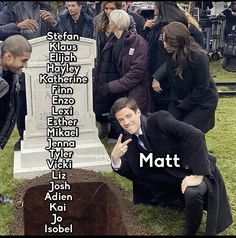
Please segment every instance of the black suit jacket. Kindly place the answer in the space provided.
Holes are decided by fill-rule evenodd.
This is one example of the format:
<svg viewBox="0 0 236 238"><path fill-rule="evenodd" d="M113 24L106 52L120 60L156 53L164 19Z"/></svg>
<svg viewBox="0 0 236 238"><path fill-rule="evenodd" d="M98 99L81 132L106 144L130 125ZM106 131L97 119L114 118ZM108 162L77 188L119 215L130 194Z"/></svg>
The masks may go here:
<svg viewBox="0 0 236 238"><path fill-rule="evenodd" d="M204 133L192 126L183 122L177 120L169 113L165 111L159 111L159 112L147 114L147 117L143 116L141 118L141 127L148 144L154 154L160 157L164 157L168 154L177 154L180 159L181 169L173 168L166 168L166 171L173 176L177 178L183 178L187 175L204 175L204 181L206 182L208 190L208 214L207 219L206 234L211 235L219 233L229 226L232 222L232 217L223 180L216 166L216 159L212 156L208 154ZM158 172L158 169L144 168L140 168L139 163L139 155L141 151L140 147L137 142L136 136L132 135L126 135L125 140L130 136L132 139L128 146L128 151L122 159L121 168L116 172L125 177L134 181L137 177L142 176L146 173L154 172Z"/></svg>
<svg viewBox="0 0 236 238"><path fill-rule="evenodd" d="M215 164L215 160L211 157L209 158L206 146L204 133L190 125L175 119L172 115L165 111L159 111L161 112L151 113L146 117L142 115L141 120L141 125L144 136L145 139L151 149L149 152L153 152L156 157L164 157L168 154L172 155L177 154L180 159L180 162L182 170L189 170L192 174L199 175L207 175L212 176L212 170L214 170ZM136 176L149 172L150 168L139 168L139 154L141 151L135 135L126 135L125 141L128 138L132 138L132 141L129 145L128 151L122 159L122 165L119 171L123 175L125 176L129 174ZM181 176L179 169L166 168L171 174L178 177Z"/></svg>

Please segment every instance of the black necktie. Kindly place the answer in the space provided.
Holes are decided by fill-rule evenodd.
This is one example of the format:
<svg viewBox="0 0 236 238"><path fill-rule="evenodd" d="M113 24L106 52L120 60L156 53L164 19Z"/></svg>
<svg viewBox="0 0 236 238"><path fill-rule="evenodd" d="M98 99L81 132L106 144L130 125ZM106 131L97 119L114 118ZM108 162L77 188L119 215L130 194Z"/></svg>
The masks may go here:
<svg viewBox="0 0 236 238"><path fill-rule="evenodd" d="M148 148L145 142L144 135L142 134L140 135L138 135L138 142L141 147L146 150L148 150Z"/></svg>

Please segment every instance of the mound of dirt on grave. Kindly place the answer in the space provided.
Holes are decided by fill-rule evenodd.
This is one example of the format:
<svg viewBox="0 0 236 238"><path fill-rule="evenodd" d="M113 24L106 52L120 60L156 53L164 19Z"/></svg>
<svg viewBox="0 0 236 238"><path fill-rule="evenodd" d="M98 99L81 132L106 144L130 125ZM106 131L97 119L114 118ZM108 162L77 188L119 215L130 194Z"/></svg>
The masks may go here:
<svg viewBox="0 0 236 238"><path fill-rule="evenodd" d="M52 172L27 181L16 189L14 217L10 225L10 235L143 235L148 234L135 217L132 204L124 198L124 191L118 186L103 176L99 173L93 171L81 169L74 169L70 170L60 170L67 173L67 182L64 180L52 180Z"/></svg>

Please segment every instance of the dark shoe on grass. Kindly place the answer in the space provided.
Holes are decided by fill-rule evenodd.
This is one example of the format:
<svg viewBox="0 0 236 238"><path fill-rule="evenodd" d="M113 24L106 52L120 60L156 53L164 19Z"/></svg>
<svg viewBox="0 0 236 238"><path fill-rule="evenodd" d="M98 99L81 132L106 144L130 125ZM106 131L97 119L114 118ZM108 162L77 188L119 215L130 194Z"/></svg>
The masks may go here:
<svg viewBox="0 0 236 238"><path fill-rule="evenodd" d="M99 134L99 138L101 139L105 138L108 134L110 130L110 124L108 123L100 123Z"/></svg>
<svg viewBox="0 0 236 238"><path fill-rule="evenodd" d="M13 200L12 200L7 196L3 194L0 194L0 204L4 205L9 203L13 203Z"/></svg>
<svg viewBox="0 0 236 238"><path fill-rule="evenodd" d="M21 149L21 139L19 139L14 146L14 151L20 151Z"/></svg>

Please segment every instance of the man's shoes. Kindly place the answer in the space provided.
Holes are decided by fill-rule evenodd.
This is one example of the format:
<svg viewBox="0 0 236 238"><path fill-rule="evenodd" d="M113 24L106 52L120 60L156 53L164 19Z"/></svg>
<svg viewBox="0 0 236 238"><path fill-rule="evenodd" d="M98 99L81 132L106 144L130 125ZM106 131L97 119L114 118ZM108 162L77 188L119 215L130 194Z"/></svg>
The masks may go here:
<svg viewBox="0 0 236 238"><path fill-rule="evenodd" d="M101 139L105 138L108 134L110 130L110 124L108 123L100 123L99 134L99 139Z"/></svg>
<svg viewBox="0 0 236 238"><path fill-rule="evenodd" d="M21 139L19 139L14 146L14 151L20 151L21 149Z"/></svg>
<svg viewBox="0 0 236 238"><path fill-rule="evenodd" d="M13 203L13 200L12 200L7 196L3 194L0 194L0 204L3 204L4 205L9 203Z"/></svg>

